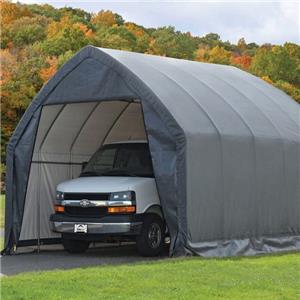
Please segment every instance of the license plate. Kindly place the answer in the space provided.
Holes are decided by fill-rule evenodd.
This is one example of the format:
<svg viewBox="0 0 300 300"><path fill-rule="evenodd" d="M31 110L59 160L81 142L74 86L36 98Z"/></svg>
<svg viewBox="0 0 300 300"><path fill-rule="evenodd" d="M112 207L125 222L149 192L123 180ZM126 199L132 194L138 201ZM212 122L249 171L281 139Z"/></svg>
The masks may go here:
<svg viewBox="0 0 300 300"><path fill-rule="evenodd" d="M86 224L75 224L74 227L74 233L87 233L88 229L88 225Z"/></svg>

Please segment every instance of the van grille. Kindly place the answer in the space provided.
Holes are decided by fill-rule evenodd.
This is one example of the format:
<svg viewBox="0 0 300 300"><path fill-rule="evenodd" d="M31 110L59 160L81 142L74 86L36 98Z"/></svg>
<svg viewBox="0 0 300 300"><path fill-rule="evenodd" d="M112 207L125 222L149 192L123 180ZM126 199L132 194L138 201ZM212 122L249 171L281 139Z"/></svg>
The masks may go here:
<svg viewBox="0 0 300 300"><path fill-rule="evenodd" d="M110 194L108 193L64 193L64 200L80 200L85 199L98 201L96 200L109 200L110 196Z"/></svg>
<svg viewBox="0 0 300 300"><path fill-rule="evenodd" d="M87 207L69 206L65 206L65 214L69 216L76 217L102 217L106 215L107 213L107 207Z"/></svg>

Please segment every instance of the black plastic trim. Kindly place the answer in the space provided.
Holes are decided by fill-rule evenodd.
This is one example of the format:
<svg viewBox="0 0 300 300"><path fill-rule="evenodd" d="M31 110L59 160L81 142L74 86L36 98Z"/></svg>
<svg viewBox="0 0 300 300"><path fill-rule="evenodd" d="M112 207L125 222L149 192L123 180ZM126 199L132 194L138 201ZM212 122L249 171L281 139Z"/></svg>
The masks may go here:
<svg viewBox="0 0 300 300"><path fill-rule="evenodd" d="M76 217L72 217L62 214L57 213L55 214L50 215L50 221L55 222L74 222L99 223L118 223L139 222L143 222L143 221L145 214L127 214L113 215L109 215L98 218Z"/></svg>

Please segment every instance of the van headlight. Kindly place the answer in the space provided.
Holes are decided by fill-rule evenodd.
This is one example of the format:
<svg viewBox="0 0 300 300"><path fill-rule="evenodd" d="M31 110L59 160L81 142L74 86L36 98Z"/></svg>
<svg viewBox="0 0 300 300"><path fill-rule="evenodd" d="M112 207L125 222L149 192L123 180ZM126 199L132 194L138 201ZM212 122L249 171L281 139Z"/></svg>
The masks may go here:
<svg viewBox="0 0 300 300"><path fill-rule="evenodd" d="M135 192L133 191L126 191L122 192L114 192L110 194L110 201L122 201L135 200Z"/></svg>
<svg viewBox="0 0 300 300"><path fill-rule="evenodd" d="M64 193L60 191L57 191L56 194L56 200L59 201L64 200Z"/></svg>

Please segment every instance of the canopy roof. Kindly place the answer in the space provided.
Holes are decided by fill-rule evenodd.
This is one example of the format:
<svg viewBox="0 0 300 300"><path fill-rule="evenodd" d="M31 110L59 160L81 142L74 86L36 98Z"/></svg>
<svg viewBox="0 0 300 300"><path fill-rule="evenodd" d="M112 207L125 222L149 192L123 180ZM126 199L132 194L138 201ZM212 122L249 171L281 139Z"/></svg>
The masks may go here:
<svg viewBox="0 0 300 300"><path fill-rule="evenodd" d="M45 166L52 162L74 166L84 161L110 136L110 140L137 138L148 138L154 166L155 175L165 217L171 233L171 254L184 254L190 252L206 255L230 255L268 250L271 244L274 249L299 248L300 218L299 160L300 144L299 105L284 93L258 78L233 67L182 60L108 49L101 49L89 46L83 49L64 65L61 69L40 92L23 117L10 142L7 158L7 185L6 250L10 250L13 245L33 234L30 229L40 222L30 221L30 209L24 212L28 203L41 206L47 220L55 187L54 181L49 179L56 171ZM42 178L42 193L32 189L38 177ZM41 164L47 176L39 176ZM49 199L43 204L37 194ZM50 237L45 223L44 238ZM73 177L73 171L65 174L65 179ZM116 118L125 120L122 126ZM257 245L252 241L261 241Z"/></svg>

